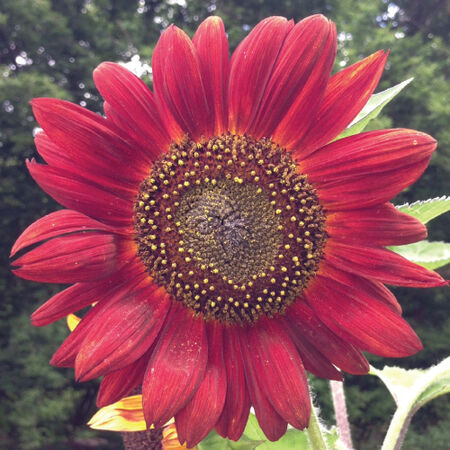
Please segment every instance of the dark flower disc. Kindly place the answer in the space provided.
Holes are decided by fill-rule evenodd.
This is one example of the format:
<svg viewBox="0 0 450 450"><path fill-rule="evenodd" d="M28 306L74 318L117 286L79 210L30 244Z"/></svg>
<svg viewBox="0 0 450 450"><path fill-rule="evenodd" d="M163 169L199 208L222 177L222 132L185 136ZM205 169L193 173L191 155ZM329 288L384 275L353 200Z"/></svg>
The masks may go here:
<svg viewBox="0 0 450 450"><path fill-rule="evenodd" d="M270 317L275 313L283 313L288 305L294 301L317 271L326 238L324 230L324 214L314 190L297 168L289 153L267 139L255 140L250 137L227 134L197 143L186 138L180 145L175 145L153 165L150 176L142 182L135 208L135 228L139 254L155 282L165 287L174 298L205 317L231 322L254 321L263 313Z"/></svg>

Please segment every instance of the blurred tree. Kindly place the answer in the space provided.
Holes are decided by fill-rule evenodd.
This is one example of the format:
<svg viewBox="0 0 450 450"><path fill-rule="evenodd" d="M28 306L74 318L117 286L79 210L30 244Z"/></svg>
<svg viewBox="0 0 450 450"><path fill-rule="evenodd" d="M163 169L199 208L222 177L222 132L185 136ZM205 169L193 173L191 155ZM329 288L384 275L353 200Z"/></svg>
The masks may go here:
<svg viewBox="0 0 450 450"><path fill-rule="evenodd" d="M3 0L0 15L0 149L1 241L0 287L2 298L0 336L1 347L0 414L0 448L82 448L91 445L120 448L120 440L113 434L98 434L85 428L85 423L94 410L96 383L75 384L72 370L55 369L47 365L51 355L68 332L62 322L43 329L34 329L29 323L29 314L60 288L22 281L10 275L7 258L12 244L22 230L37 218L59 207L34 184L25 169L24 159L35 156L32 138L36 125L29 104L30 99L39 96L59 97L76 102L97 112L101 112L101 100L93 84L91 74L96 65L105 60L131 62L141 67L145 80L150 82L148 63L160 32L172 22L192 33L206 16L216 13L224 19L232 50L258 21L269 15L281 15L298 20L313 13L323 13L338 23L339 45L335 71L381 48L390 49L390 59L379 89L384 89L412 76L416 79L370 126L379 128L393 126L416 128L430 133L439 140L439 149L424 177L397 200L401 202L437 196L449 191L448 165L450 145L448 92L450 15L448 3L441 0L399 0L394 3L378 0L181 0ZM415 357L397 363L407 367L431 365L444 356L450 336L443 290L424 291L401 289L395 291L405 307L405 313L424 341L425 350ZM379 443L394 405L383 387L372 377L347 377L350 413L358 449L375 448ZM445 428L434 425L450 411L442 400L427 406L416 421L404 448L415 448L413 439L422 433L431 432L427 445L437 449L446 449ZM328 420L332 420L326 382L312 379ZM444 239L449 226L447 218L432 225L433 239ZM395 362L373 357L378 366Z"/></svg>

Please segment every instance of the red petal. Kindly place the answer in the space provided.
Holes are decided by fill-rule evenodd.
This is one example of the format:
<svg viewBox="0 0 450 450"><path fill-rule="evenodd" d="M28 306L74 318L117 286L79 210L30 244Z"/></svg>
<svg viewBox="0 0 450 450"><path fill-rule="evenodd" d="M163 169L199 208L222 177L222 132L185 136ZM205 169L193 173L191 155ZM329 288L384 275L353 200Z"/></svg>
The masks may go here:
<svg viewBox="0 0 450 450"><path fill-rule="evenodd" d="M93 308L89 310L78 325L65 340L52 357L50 364L59 367L73 367L75 364L75 360L83 342L93 325L94 327L96 319L101 312L108 306L111 301L117 300L116 298L110 299L114 292L112 288L110 291L105 291L102 298L97 298L98 303Z"/></svg>
<svg viewBox="0 0 450 450"><path fill-rule="evenodd" d="M73 162L66 152L52 142L45 132L42 131L36 134L34 141L38 152L47 164L51 165L54 167L62 168L67 167L73 165Z"/></svg>
<svg viewBox="0 0 450 450"><path fill-rule="evenodd" d="M315 112L319 106L331 73L336 53L336 29L334 24L321 15L314 15L299 22L286 37L272 75L265 91L263 99L259 108L259 113L252 126L252 133L259 137L272 135L276 129L274 140L281 145L289 148L300 139L309 127L311 121L315 120Z"/></svg>
<svg viewBox="0 0 450 450"><path fill-rule="evenodd" d="M383 173L389 170L401 168L408 164L421 162L425 157L430 157L436 146L436 141L429 135L412 130L404 129L393 129L389 130L377 130L359 134L336 141L322 148L318 151L302 160L301 165L310 180L320 186L328 184L334 181L339 181L363 175L370 175L376 173Z"/></svg>
<svg viewBox="0 0 450 450"><path fill-rule="evenodd" d="M399 211L391 204L386 203L370 208L347 211L341 211L328 214L326 228L329 235L335 239L350 244L367 244L374 246L403 245L422 240L427 237L427 229L420 221L409 215Z"/></svg>
<svg viewBox="0 0 450 450"><path fill-rule="evenodd" d="M275 441L285 434L287 427L287 422L279 415L266 396L265 386L260 386L260 376L254 364L255 357L254 352L255 350L251 344L244 330L240 330L239 334L241 345L242 354L244 362L246 381L251 400L254 407L256 417L263 432L270 441Z"/></svg>
<svg viewBox="0 0 450 450"><path fill-rule="evenodd" d="M150 160L154 160L170 146L170 138L165 130L161 119L158 112L156 104L151 91L142 80L121 65L110 62L104 62L97 67L94 72L94 81L100 93L111 106L122 118L128 124L132 131L132 135L136 135L139 141L147 142L145 149L149 153Z"/></svg>
<svg viewBox="0 0 450 450"><path fill-rule="evenodd" d="M157 336L163 324L169 308L170 302L163 289L157 289L157 285L149 285L122 295L120 301L115 302L98 314L96 323L84 340L81 349L76 358L75 372L77 380L86 381L92 379L121 368L134 362L146 352Z"/></svg>
<svg viewBox="0 0 450 450"><path fill-rule="evenodd" d="M248 419L250 406L250 399L246 384L242 353L238 336L239 330L233 327L228 327L224 329L224 357L226 372L227 387L225 404L221 415L216 424L215 430L223 437L237 441L241 436L245 428Z"/></svg>
<svg viewBox="0 0 450 450"><path fill-rule="evenodd" d="M199 139L202 135L211 136L214 125L214 117L208 107L207 96L203 83L199 57L195 48L186 33L172 25L162 34L155 48L153 55L153 74L155 94L162 108L161 114L164 118L164 112L169 109L176 121L185 133L189 133L190 137L195 140Z"/></svg>
<svg viewBox="0 0 450 450"><path fill-rule="evenodd" d="M229 55L228 42L223 23L221 19L216 16L212 16L203 21L193 38L193 43L197 51L199 57L203 81L210 111L213 112L214 119L214 134L219 135L226 132L228 128L228 99Z"/></svg>
<svg viewBox="0 0 450 450"><path fill-rule="evenodd" d="M204 378L208 354L208 345L206 335L205 320L192 317L190 312L180 305L173 303L172 308L167 318L165 327L162 332L150 360L144 377L143 388L143 408L147 425L154 424L157 429L163 425L188 403L194 395Z"/></svg>
<svg viewBox="0 0 450 450"><path fill-rule="evenodd" d="M31 318L33 326L44 326L65 317L69 314L80 310L90 305L99 301L103 297L105 292L113 292L117 290L126 283L127 287L136 279L136 284L148 277L144 267L140 261L136 260L122 269L114 273L109 277L103 280L89 283L78 283L62 291L51 298L32 314Z"/></svg>
<svg viewBox="0 0 450 450"><path fill-rule="evenodd" d="M424 287L442 286L448 284L439 274L411 262L390 250L352 245L347 245L329 240L326 249L326 258L333 266L348 272L357 274L364 277L373 278L384 283L401 286Z"/></svg>
<svg viewBox="0 0 450 450"><path fill-rule="evenodd" d="M304 366L306 370L319 377L326 379L341 380L343 379L342 375L320 351L303 336L295 326L283 318L279 318L282 326L287 332L294 343L299 353Z"/></svg>
<svg viewBox="0 0 450 450"><path fill-rule="evenodd" d="M42 189L62 205L70 209L74 209L100 221L114 226L132 228L133 212L133 201L120 198L114 193L109 192L102 186L96 185L89 181L65 171L45 165L38 164L33 161L27 161L27 166L32 176ZM122 193L128 197L129 194Z"/></svg>
<svg viewBox="0 0 450 450"><path fill-rule="evenodd" d="M16 275L29 280L51 283L73 283L83 281L92 281L102 279L109 275L119 267L122 262L118 258L118 251L117 238L109 233L93 232L87 232L57 237L28 252L12 263L20 268L13 270Z"/></svg>
<svg viewBox="0 0 450 450"><path fill-rule="evenodd" d="M43 217L32 224L22 233L15 243L11 250L10 257L14 256L17 252L33 244L58 236L75 232L84 231L113 231L114 229L92 219L78 212L69 210L61 210L49 214Z"/></svg>
<svg viewBox="0 0 450 450"><path fill-rule="evenodd" d="M370 98L378 83L386 63L388 54L381 50L339 72L330 79L318 111L312 124L301 142L297 147L300 155L305 156L333 140L350 124Z"/></svg>
<svg viewBox="0 0 450 450"><path fill-rule="evenodd" d="M372 298L356 289L341 284L329 278L317 276L313 286L307 290L306 295L308 302L324 323L342 338L374 354L387 357L402 357L411 355L422 349L420 340L405 320L383 303Z"/></svg>
<svg viewBox="0 0 450 450"><path fill-rule="evenodd" d="M258 385L265 393L268 399L281 417L296 428L303 429L308 426L310 417L310 400L308 386L302 362L294 345L288 334L283 330L275 320L265 320L261 319L253 326L248 329L247 338L253 354L252 364L254 370L258 375Z"/></svg>
<svg viewBox="0 0 450 450"><path fill-rule="evenodd" d="M270 17L260 22L241 43L232 56L231 63L229 89L229 128L232 133L241 134L246 132L256 116L277 59L286 36L294 25L282 17Z"/></svg>
<svg viewBox="0 0 450 450"><path fill-rule="evenodd" d="M186 406L175 415L176 426L180 443L186 442L188 448L193 448L209 433L216 423L223 410L225 400L227 384L225 368L223 356L223 325L216 321L207 323L208 343L208 362L204 378L193 398L188 402Z"/></svg>
<svg viewBox="0 0 450 450"><path fill-rule="evenodd" d="M298 335L297 339L305 340L315 347L319 351L332 363L347 373L356 374L366 374L369 370L369 364L361 351L349 343L339 337L328 328L324 324L304 302L302 299L298 299L287 311L287 317L291 325L292 331Z"/></svg>
<svg viewBox="0 0 450 450"><path fill-rule="evenodd" d="M78 178L87 180L94 185L99 186L112 193L126 198L135 199L138 182L135 181L131 182L121 178L121 172L129 169L123 165L118 164L116 168L116 173L105 172L101 167L95 167L94 170L87 170L72 160L65 150L55 145L43 131L36 135L35 142L38 152L49 165L54 168L66 172L72 178Z"/></svg>
<svg viewBox="0 0 450 450"><path fill-rule="evenodd" d="M38 122L52 141L59 147L65 151L74 164L94 174L99 172L117 180L119 173L121 183L139 183L146 176L148 165L145 161L145 154L133 145L124 140L108 123L106 119L77 105L61 100L45 98L39 98L32 101L33 111Z"/></svg>
<svg viewBox="0 0 450 450"><path fill-rule="evenodd" d="M110 373L106 374L101 382L98 393L96 405L100 408L116 402L130 394L132 390L141 385L143 380L144 375L153 346L152 346L140 358L129 365Z"/></svg>
<svg viewBox="0 0 450 450"><path fill-rule="evenodd" d="M397 300L390 290L385 285L378 281L361 277L357 275L337 269L325 261L324 260L321 264L319 273L325 277L332 278L344 285L356 288L361 292L366 293L369 297L374 298L384 303L388 306L395 312L401 315L402 311L401 307Z"/></svg>
<svg viewBox="0 0 450 450"><path fill-rule="evenodd" d="M428 164L431 154L436 147L436 141L428 135L410 130L399 130L374 131L348 137L334 142L324 147L301 162L300 170L308 175L309 180L317 187L319 197L325 206L330 210L364 208L391 200L395 195L418 179Z"/></svg>

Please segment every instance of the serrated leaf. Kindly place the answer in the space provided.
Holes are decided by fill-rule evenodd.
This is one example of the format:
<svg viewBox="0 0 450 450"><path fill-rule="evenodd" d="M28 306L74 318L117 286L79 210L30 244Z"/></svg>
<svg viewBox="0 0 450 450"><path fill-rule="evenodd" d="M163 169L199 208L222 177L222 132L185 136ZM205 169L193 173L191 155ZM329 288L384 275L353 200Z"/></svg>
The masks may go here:
<svg viewBox="0 0 450 450"><path fill-rule="evenodd" d="M250 439L244 435L237 442L226 439L223 438L214 431L211 431L197 446L197 450L253 450L257 448L263 441L259 440L254 440Z"/></svg>
<svg viewBox="0 0 450 450"><path fill-rule="evenodd" d="M280 440L273 442L268 441L260 427L254 414L250 414L246 427L243 434L247 438L255 441L258 440L262 443L257 446L257 450L290 450L295 448L297 450L309 450L309 445L306 433L295 429L288 429L285 435Z"/></svg>
<svg viewBox="0 0 450 450"><path fill-rule="evenodd" d="M416 218L425 224L434 218L439 216L449 211L450 209L450 197L443 196L441 197L427 200L423 201L418 201L411 204L406 204L397 206L398 210L402 212L410 215Z"/></svg>
<svg viewBox="0 0 450 450"><path fill-rule="evenodd" d="M372 95L369 100L354 120L350 124L347 129L342 132L337 139L339 139L353 135L362 132L370 121L378 116L382 109L407 85L414 79L410 78L384 91Z"/></svg>
<svg viewBox="0 0 450 450"><path fill-rule="evenodd" d="M400 246L394 246L389 248L404 257L410 261L429 269L436 269L450 263L450 243L440 242L431 242L424 240L416 243Z"/></svg>

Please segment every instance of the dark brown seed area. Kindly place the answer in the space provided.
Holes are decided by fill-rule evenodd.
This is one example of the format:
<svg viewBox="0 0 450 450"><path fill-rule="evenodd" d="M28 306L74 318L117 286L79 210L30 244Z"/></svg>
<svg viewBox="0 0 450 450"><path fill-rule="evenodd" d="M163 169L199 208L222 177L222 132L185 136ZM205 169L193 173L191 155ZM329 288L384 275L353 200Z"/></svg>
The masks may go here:
<svg viewBox="0 0 450 450"><path fill-rule="evenodd" d="M250 137L227 134L202 142L193 142L186 138L181 144L175 145L154 164L150 176L142 182L135 206L135 225L138 253L155 282L165 287L172 297L205 318L234 323L254 323L263 313L269 317L283 312L300 294L317 271L326 238L324 228L325 216L314 190L288 153L268 139L254 140Z"/></svg>

